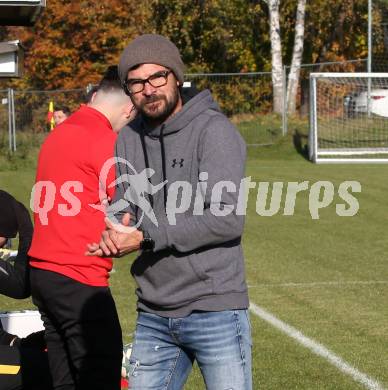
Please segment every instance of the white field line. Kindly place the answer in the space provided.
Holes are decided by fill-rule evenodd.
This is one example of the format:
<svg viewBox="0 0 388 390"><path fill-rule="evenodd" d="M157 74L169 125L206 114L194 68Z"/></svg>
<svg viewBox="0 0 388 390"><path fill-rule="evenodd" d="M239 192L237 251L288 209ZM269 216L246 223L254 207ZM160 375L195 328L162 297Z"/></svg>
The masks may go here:
<svg viewBox="0 0 388 390"><path fill-rule="evenodd" d="M285 323L267 311L253 303L250 303L250 311L279 330L295 340L303 346L307 348L312 352L317 355L324 358L342 372L352 377L355 381L360 383L368 389L375 390L386 390L380 383L353 367L345 361L318 342L304 335L295 328Z"/></svg>
<svg viewBox="0 0 388 390"><path fill-rule="evenodd" d="M337 281L315 282L311 282L303 283L305 282L297 283L293 282L283 283L267 283L252 285L248 285L248 288L255 288L276 287L310 287L331 286L335 286L342 287L340 286L359 285L369 285L384 284L388 284L388 281L384 280L376 281L370 280L372 281Z"/></svg>

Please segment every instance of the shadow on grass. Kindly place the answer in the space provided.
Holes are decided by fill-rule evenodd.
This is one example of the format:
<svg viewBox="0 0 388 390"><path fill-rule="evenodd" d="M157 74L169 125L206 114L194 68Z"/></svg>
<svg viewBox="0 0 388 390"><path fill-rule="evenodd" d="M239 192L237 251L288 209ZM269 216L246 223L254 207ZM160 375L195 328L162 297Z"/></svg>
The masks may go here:
<svg viewBox="0 0 388 390"><path fill-rule="evenodd" d="M310 161L309 159L308 146L308 136L304 134L303 134L297 130L295 130L292 137L294 147L298 154L302 156L305 160Z"/></svg>

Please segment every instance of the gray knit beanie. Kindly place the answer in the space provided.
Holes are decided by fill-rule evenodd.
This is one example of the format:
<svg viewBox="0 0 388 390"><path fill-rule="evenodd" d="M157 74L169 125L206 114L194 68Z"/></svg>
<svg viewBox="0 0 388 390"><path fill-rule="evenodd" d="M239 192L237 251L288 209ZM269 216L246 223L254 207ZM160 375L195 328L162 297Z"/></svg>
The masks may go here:
<svg viewBox="0 0 388 390"><path fill-rule="evenodd" d="M119 74L121 82L124 83L127 78L128 71L135 66L146 63L162 65L172 70L180 84L183 84L185 67L181 58L178 48L166 37L156 34L144 34L136 38L128 44L121 55L119 63Z"/></svg>

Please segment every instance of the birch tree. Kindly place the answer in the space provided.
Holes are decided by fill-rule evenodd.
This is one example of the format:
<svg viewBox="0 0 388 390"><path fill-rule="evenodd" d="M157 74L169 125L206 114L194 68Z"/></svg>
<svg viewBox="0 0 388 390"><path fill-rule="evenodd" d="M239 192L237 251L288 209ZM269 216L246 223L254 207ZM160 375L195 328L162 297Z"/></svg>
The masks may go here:
<svg viewBox="0 0 388 390"><path fill-rule="evenodd" d="M279 13L280 0L265 0L268 5L269 11L270 33L272 63L273 102L273 109L275 113L282 113L283 107L283 92L284 94L283 85L283 72L282 49L280 31L280 11Z"/></svg>
<svg viewBox="0 0 388 390"><path fill-rule="evenodd" d="M298 88L300 72L300 67L302 62L304 42L305 11L306 7L306 0L298 0L296 19L295 30L295 37L294 41L292 61L290 71L288 78L287 95L287 108L289 113L291 114L295 113L296 107L296 100Z"/></svg>

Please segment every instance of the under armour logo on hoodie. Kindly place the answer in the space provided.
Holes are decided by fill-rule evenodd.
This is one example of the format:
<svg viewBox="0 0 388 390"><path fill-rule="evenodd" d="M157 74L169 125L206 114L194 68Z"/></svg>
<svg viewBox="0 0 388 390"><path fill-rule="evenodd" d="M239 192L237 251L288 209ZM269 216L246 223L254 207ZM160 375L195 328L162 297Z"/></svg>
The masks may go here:
<svg viewBox="0 0 388 390"><path fill-rule="evenodd" d="M182 159L184 158L180 159L180 161L177 161L177 159L173 159L173 164L171 165L174 169L178 164L181 169L183 166L184 159Z"/></svg>

